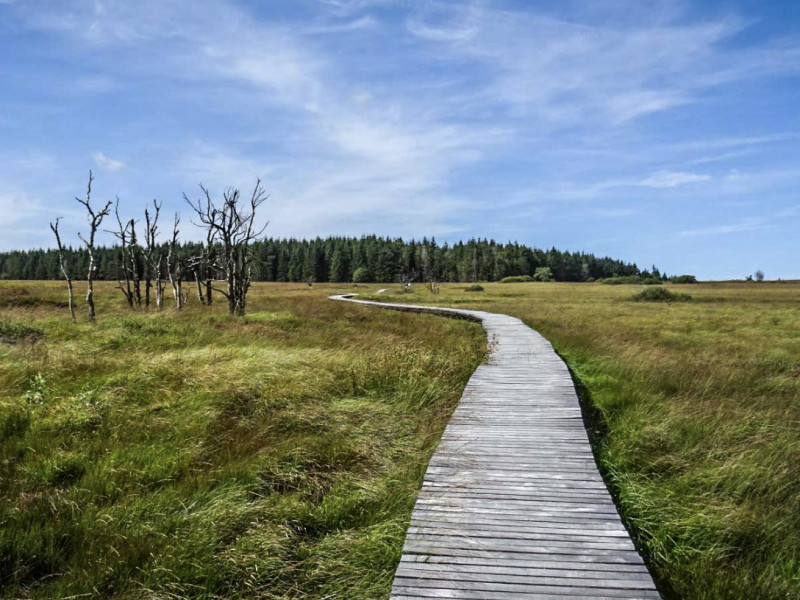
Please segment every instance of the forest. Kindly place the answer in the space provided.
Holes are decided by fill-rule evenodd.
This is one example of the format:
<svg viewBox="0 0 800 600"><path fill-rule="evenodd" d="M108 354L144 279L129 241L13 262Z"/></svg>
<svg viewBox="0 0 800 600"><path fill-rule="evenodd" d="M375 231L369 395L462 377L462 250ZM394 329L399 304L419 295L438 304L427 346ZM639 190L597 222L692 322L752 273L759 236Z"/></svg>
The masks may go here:
<svg viewBox="0 0 800 600"><path fill-rule="evenodd" d="M592 281L612 277L634 276L667 278L654 265L651 270L641 269L635 264L607 257L597 257L589 253L538 249L515 243L501 243L486 239L473 239L452 244L438 244L435 239L409 240L370 235L359 237L329 237L310 240L270 238L252 242L253 281L290 282L353 282L357 283L411 281L426 282L431 281L454 282L496 281L509 276L534 276L539 268L548 268L552 280L568 282ZM35 249L0 252L0 279L27 280L55 280L63 278L56 249ZM96 279L113 281L123 278L123 248L116 246L95 247ZM88 264L86 249L67 247L64 251L65 266L75 279L85 277ZM178 244L175 252L179 260L191 262L191 258L202 252L203 243L185 242ZM136 252L139 270L145 270L144 259ZM191 268L186 268L183 277L193 279Z"/></svg>

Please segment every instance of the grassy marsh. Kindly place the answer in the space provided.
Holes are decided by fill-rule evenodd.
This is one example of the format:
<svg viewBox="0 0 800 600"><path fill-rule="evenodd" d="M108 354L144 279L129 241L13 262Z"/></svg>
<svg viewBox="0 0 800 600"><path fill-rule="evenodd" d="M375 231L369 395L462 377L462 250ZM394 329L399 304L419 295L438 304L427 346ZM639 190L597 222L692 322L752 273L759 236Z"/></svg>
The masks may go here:
<svg viewBox="0 0 800 600"><path fill-rule="evenodd" d="M479 308L516 315L548 337L579 378L584 399L597 409L598 459L625 518L667 598L797 599L800 590L800 283L667 285L672 292L692 294L690 302L631 302L641 286L549 283L483 284L484 292L468 292L463 284L443 285L437 297L418 284L406 295L397 286L262 284L255 287L251 315L241 321L192 305L180 316L130 314L107 287L102 291L99 326L69 324L59 284L0 283L2 414L0 456L0 573L7 573L4 592L13 597L59 597L82 593L106 597L386 598L423 468L469 375L481 358L485 342L477 325L429 316L371 310L327 302L325 295L347 289L375 299Z"/></svg>
<svg viewBox="0 0 800 600"><path fill-rule="evenodd" d="M249 315L242 320L228 316L221 302L210 311L195 303L180 313L133 313L109 283L99 284L97 325L69 322L62 284L41 282L0 282L0 596L12 598L387 598L413 504L428 460L469 376L485 354L485 339L479 325L427 316L371 311L325 300L338 287L258 284L251 293Z"/></svg>
<svg viewBox="0 0 800 600"><path fill-rule="evenodd" d="M784 283L721 283L664 286L679 294L690 294L692 300L672 303L630 301L643 286L551 283L484 284L484 294L468 294L458 285L443 285L437 297L418 285L410 295L391 289L374 299L480 308L515 315L547 337L581 381L587 401L600 411L598 458L624 517L666 595L671 598L712 599L800 599L800 282Z"/></svg>

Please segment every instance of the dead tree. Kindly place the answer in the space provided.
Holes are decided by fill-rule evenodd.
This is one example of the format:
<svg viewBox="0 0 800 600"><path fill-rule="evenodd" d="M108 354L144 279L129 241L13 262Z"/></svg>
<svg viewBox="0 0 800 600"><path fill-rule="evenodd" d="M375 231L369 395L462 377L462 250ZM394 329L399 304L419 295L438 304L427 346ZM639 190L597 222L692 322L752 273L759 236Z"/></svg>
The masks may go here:
<svg viewBox="0 0 800 600"><path fill-rule="evenodd" d="M262 234L268 223L258 229L255 221L256 211L268 198L258 179L248 202L243 200L238 189L230 188L224 191L221 206L215 205L207 188L200 185L204 198L195 204L187 200L199 219L199 225L205 228L219 249L214 266L224 274L227 289L213 288L227 298L230 314L241 316L245 314L246 306L246 298L251 282L253 257L249 245Z"/></svg>
<svg viewBox="0 0 800 600"><path fill-rule="evenodd" d="M399 279L402 286L402 292L406 293L410 292L412 287L412 283L415 277L415 273L413 270L409 272L404 272L400 274Z"/></svg>
<svg viewBox="0 0 800 600"><path fill-rule="evenodd" d="M133 219L129 219L129 242L128 265L130 276L132 282L133 298L134 303L137 308L141 308L141 279L137 255L140 250L136 232L136 221Z"/></svg>
<svg viewBox="0 0 800 600"><path fill-rule="evenodd" d="M54 234L57 242L59 262L60 268L66 280L68 289L68 301L69 309L72 321L76 321L74 306L73 284L66 265L64 255L64 249L58 229L59 223L59 219L58 217L54 223L50 222L50 227Z"/></svg>
<svg viewBox="0 0 800 600"><path fill-rule="evenodd" d="M161 206L154 198L154 212L152 218L147 208L145 211L145 245L141 250L143 258L145 286L145 308L149 310L152 286L155 280L155 299L158 310L163 309L163 262L162 253L157 242L158 234L158 222Z"/></svg>
<svg viewBox="0 0 800 600"><path fill-rule="evenodd" d="M433 295L438 295L440 291L441 284L437 279L432 277L429 281L430 291Z"/></svg>
<svg viewBox="0 0 800 600"><path fill-rule="evenodd" d="M86 208L88 215L87 215L90 228L88 239L83 237L79 232L78 235L85 245L87 249L89 257L89 264L87 274L87 294L86 298L89 316L89 320L94 322L96 313L93 295L93 284L96 265L94 251L96 234L102 222L104 217L110 214L111 201L107 202L103 209L96 211L91 207L91 188L93 180L92 172L90 171L85 200L76 197L75 199Z"/></svg>
<svg viewBox="0 0 800 600"><path fill-rule="evenodd" d="M121 249L121 259L119 265L124 281L117 273L118 287L122 292L125 297L128 304L131 309L134 305L134 293L132 287L130 272L129 268L131 263L128 256L132 253L131 242L131 235L130 230L133 223L132 219L123 223L119 213L119 197L117 197L115 205L115 214L118 225L118 231L109 231L119 240Z"/></svg>
<svg viewBox="0 0 800 600"><path fill-rule="evenodd" d="M176 212L174 223L172 237L169 244L166 263L168 274L177 308L179 311L183 308L184 298L182 291L182 281L183 261L178 255L178 241L180 217Z"/></svg>
<svg viewBox="0 0 800 600"><path fill-rule="evenodd" d="M213 300L213 279L216 256L216 241L217 232L216 228L203 224L206 230L206 240L199 253L189 259L188 266L192 269L195 279L197 293L200 303L210 307ZM210 197L206 193L204 212L211 217L216 218L210 203ZM184 200L197 211L195 207L184 193ZM201 202L198 201L198 208Z"/></svg>

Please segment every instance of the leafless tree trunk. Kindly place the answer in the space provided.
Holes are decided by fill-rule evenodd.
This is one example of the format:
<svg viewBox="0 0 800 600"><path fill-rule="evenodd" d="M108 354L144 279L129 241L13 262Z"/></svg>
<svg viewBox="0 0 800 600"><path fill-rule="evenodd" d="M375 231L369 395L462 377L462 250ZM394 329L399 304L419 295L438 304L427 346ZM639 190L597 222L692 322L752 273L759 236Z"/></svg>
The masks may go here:
<svg viewBox="0 0 800 600"><path fill-rule="evenodd" d="M124 285L118 274L118 288L122 291L130 308L134 306L134 299L129 272L129 263L130 243L129 228L133 220L127 222L123 225L119 212L119 198L117 197L115 205L115 214L118 225L118 231L110 231L120 241L121 251L121 259L119 264L124 278Z"/></svg>
<svg viewBox="0 0 800 600"><path fill-rule="evenodd" d="M135 229L136 223L135 219L130 219L129 224L129 231L130 233L128 258L130 278L132 282L133 302L137 308L141 308L141 278L139 272L139 267L137 257L137 250L139 250L139 245Z"/></svg>
<svg viewBox="0 0 800 600"><path fill-rule="evenodd" d="M178 227L180 222L180 218L177 212L175 217L172 237L169 246L167 257L167 269L169 278L172 288L177 310L183 309L184 298L182 292L182 276L183 262L177 255L177 248L179 231Z"/></svg>
<svg viewBox="0 0 800 600"><path fill-rule="evenodd" d="M201 283L199 271L196 268L192 270L194 273L198 298L201 304L205 304L205 299L203 291L203 286Z"/></svg>
<svg viewBox="0 0 800 600"><path fill-rule="evenodd" d="M103 209L99 211L95 211L91 206L91 188L93 180L92 172L90 170L86 197L85 201L76 197L76 200L86 208L88 215L88 220L90 227L90 232L87 240L79 233L78 235L87 248L89 257L89 264L87 276L87 294L86 298L88 307L89 320L94 323L96 314L93 293L93 284L96 267L94 252L96 234L104 217L110 214L111 201L107 202Z"/></svg>
<svg viewBox="0 0 800 600"><path fill-rule="evenodd" d="M154 211L152 217L149 211L145 209L145 246L143 252L145 271L145 306L149 309L151 289L155 280L155 297L157 309L161 310L163 306L163 258L157 242L158 234L158 221L160 214L161 204L154 199Z"/></svg>
<svg viewBox="0 0 800 600"><path fill-rule="evenodd" d="M239 316L244 315L246 310L246 298L251 282L251 270L253 259L250 249L250 243L258 238L266 228L268 223L259 229L256 225L255 218L258 207L269 198L258 179L248 202L242 200L239 189L229 188L224 192L221 206L217 207L211 198L209 191L201 185L204 197L195 204L185 198L199 218L199 224L207 230L209 239L213 240L220 249L213 266L224 273L226 283L226 290L213 287L227 298L230 313Z"/></svg>
<svg viewBox="0 0 800 600"><path fill-rule="evenodd" d="M58 229L59 223L59 219L58 217L54 223L50 222L50 227L54 234L57 242L59 261L60 267L67 283L68 291L68 297L69 309L72 321L76 321L74 306L73 284L67 268L64 257L64 249Z"/></svg>

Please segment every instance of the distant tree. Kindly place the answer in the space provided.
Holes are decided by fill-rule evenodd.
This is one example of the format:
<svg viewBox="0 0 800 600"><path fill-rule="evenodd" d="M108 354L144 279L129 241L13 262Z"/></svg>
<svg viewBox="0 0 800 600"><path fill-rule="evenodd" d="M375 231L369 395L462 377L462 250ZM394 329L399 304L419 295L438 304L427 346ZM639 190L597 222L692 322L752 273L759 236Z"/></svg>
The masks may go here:
<svg viewBox="0 0 800 600"><path fill-rule="evenodd" d="M693 284L697 283L697 278L693 275L680 275L678 276L673 276L671 280L672 283L681 284Z"/></svg>
<svg viewBox="0 0 800 600"><path fill-rule="evenodd" d="M122 292L130 307L140 306L141 302L138 268L136 253L138 245L136 236L134 219L123 221L120 216L119 209L119 198L117 197L115 204L115 214L119 229L110 232L119 240L121 256L117 267L121 272L123 278L118 278L118 287Z"/></svg>
<svg viewBox="0 0 800 600"><path fill-rule="evenodd" d="M161 248L158 242L158 221L160 214L161 204L154 199L154 211L151 217L149 210L145 208L145 245L142 250L144 266L145 286L145 307L149 309L150 303L151 289L155 284L155 300L158 311L163 308L163 294L164 290L163 279L163 261Z"/></svg>
<svg viewBox="0 0 800 600"><path fill-rule="evenodd" d="M575 281L649 275L656 277L657 269L642 271L633 264L589 254L531 248L516 243L500 244L491 240L474 240L448 245L424 238L420 241L365 236L361 238L334 238L307 240L289 239L254 240L251 246L254 281L305 281L308 274L313 274L317 282L332 281L349 282L357 268L365 266L370 281L397 281L403 274L416 273L415 280L426 284L431 281L452 282L480 280L497 281L509 276L534 275L539 267L549 267L555 281ZM132 293L134 288L133 269L144 281L143 302L147 307L147 277L154 278L156 261L160 253L163 280L167 279L164 262L169 242L153 245L153 261L149 260L146 231L142 242L132 245L136 266L129 259L122 262L120 244L95 248L95 280L124 280L120 265L128 264ZM57 249L0 252L0 277L11 279L61 279ZM178 243L176 251L185 261L184 275L189 269L205 291L204 299L207 305L209 282L223 278L221 255L209 257L207 252L220 252L222 246L216 239L210 246L207 239L201 244L190 242ZM86 271L84 252L65 247L65 262L73 278L83 277ZM660 272L662 280L667 278L665 272Z"/></svg>
<svg viewBox="0 0 800 600"><path fill-rule="evenodd" d="M202 226L213 230L215 243L220 247L217 266L224 275L226 282L226 289L213 288L225 296L228 301L230 315L244 316L246 309L246 299L252 280L252 267L254 256L251 246L256 239L261 236L268 223L259 228L256 224L256 214L259 207L269 198L258 179L249 200L244 201L238 189L232 187L225 190L220 207L213 201L208 190L201 185L206 203L204 207L200 200L195 204L189 203L195 211Z"/></svg>
<svg viewBox="0 0 800 600"><path fill-rule="evenodd" d="M549 267L538 267L533 276L533 280L544 282L553 281L553 273Z"/></svg>
<svg viewBox="0 0 800 600"><path fill-rule="evenodd" d="M177 310L182 310L184 302L182 290L182 281L184 262L178 253L178 242L180 218L179 214L175 213L174 223L172 235L169 243L166 261L166 268L170 283L172 288Z"/></svg>
<svg viewBox="0 0 800 600"><path fill-rule="evenodd" d="M409 271L403 271L399 276L399 282L401 283L403 292L407 293L411 291L412 283L414 280L416 273Z"/></svg>
<svg viewBox="0 0 800 600"><path fill-rule="evenodd" d="M58 255L60 268L67 283L68 291L68 303L70 315L73 322L76 321L74 306L73 284L65 262L64 253L64 247L61 240L58 228L59 224L59 218L57 218L54 223L50 222L50 227L54 234L57 242Z"/></svg>
<svg viewBox="0 0 800 600"><path fill-rule="evenodd" d="M350 265L349 252L346 246L342 243L337 243L333 251L331 259L330 277L333 282L347 282L350 278Z"/></svg>
<svg viewBox="0 0 800 600"><path fill-rule="evenodd" d="M79 232L78 236L83 242L87 249L89 258L89 262L87 272L87 294L86 299L88 308L89 320L94 323L96 317L96 313L93 294L93 285L95 273L97 266L95 252L95 242L96 234L105 216L109 216L112 202L108 201L102 210L96 211L91 207L91 194L93 178L92 172L90 171L85 200L75 197L76 201L83 205L87 211L87 215L90 228L88 238L84 238Z"/></svg>
<svg viewBox="0 0 800 600"><path fill-rule="evenodd" d="M367 268L362 266L356 269L353 274L353 283L366 283L370 281L369 272Z"/></svg>
<svg viewBox="0 0 800 600"><path fill-rule="evenodd" d="M756 281L760 283L764 281L765 276L763 271L759 269L754 273L755 279Z"/></svg>

